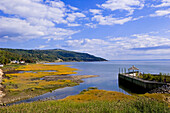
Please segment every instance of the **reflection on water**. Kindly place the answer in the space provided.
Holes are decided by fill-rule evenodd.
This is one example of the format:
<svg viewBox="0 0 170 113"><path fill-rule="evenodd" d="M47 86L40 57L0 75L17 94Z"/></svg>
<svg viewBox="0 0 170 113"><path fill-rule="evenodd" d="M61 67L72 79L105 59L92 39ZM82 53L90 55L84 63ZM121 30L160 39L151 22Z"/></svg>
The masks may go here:
<svg viewBox="0 0 170 113"><path fill-rule="evenodd" d="M125 91L133 95L134 94L143 94L149 91L149 90L143 88L135 85L132 83L125 81L127 80L119 79L119 88L120 88Z"/></svg>
<svg viewBox="0 0 170 113"><path fill-rule="evenodd" d="M81 71L77 71L78 73L73 75L99 75L99 77L91 78L84 79L84 82L77 86L72 87L68 87L60 89L56 89L56 90L50 93L50 92L36 97L18 102L17 103L25 102L29 102L46 99L47 98L57 99L61 99L71 95L79 94L83 89L87 89L89 87L97 87L98 89L102 89L106 90L122 92L126 94L135 93L143 93L141 89L140 88L138 92L137 90L139 89L135 89L134 86L129 87L125 87L118 83L118 76L119 68L128 68L134 65L138 68L139 68L141 72L149 73L153 73L157 74L161 72L164 73L169 73L170 71L170 61L109 61L107 62L77 62L57 63L50 63L53 64L60 64L71 65L71 67L79 69ZM133 89L133 91L129 90L132 89Z"/></svg>

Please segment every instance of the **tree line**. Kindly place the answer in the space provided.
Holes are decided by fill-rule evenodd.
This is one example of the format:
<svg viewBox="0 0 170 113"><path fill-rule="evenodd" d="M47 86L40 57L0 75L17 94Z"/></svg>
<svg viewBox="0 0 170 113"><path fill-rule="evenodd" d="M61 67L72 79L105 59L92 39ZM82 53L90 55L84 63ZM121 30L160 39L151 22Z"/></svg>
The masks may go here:
<svg viewBox="0 0 170 113"><path fill-rule="evenodd" d="M59 49L45 50L28 50L18 49L14 49L0 48L0 63L5 64L6 64L13 60L19 60L19 61L23 60L27 63L35 63L37 61L46 61L53 62L59 59L61 59L63 61L106 61L105 59L98 57L96 57L92 55L86 53L82 53L70 51L63 50Z"/></svg>

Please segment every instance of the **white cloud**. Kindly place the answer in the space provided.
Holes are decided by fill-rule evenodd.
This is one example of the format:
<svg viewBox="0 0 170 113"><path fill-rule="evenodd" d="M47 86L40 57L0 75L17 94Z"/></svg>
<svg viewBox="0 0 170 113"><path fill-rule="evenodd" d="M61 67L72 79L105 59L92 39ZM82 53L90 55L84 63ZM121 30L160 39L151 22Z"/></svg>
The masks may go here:
<svg viewBox="0 0 170 113"><path fill-rule="evenodd" d="M161 0L161 4L157 5L152 5L152 7L166 7L170 6L170 0Z"/></svg>
<svg viewBox="0 0 170 113"><path fill-rule="evenodd" d="M57 28L53 26L49 26L49 27L41 25L36 23L35 25L31 24L25 20L22 20L18 18L14 18L0 17L0 38L8 40L18 40L23 41L35 38L39 38L41 37L47 39L56 39L54 40L60 39L60 40L68 37L78 32L80 31L75 31L61 28ZM9 38L4 38L7 37Z"/></svg>
<svg viewBox="0 0 170 113"><path fill-rule="evenodd" d="M94 15L91 19L92 21L96 21L101 25L110 25L119 24L121 25L127 22L132 21L138 20L145 17L146 16L140 16L136 18L134 18L131 16L128 15L132 15L135 9L142 9L144 6L144 0L108 0L104 3L100 5L98 3L97 6L104 9L101 10L97 9L90 9L89 11ZM104 16L105 15L101 13L107 10L102 10L105 9L110 9L111 11L120 10L125 10L129 12L126 16L127 17L116 17L116 15L112 14ZM92 28L96 28L91 24L86 24L86 26L88 26Z"/></svg>
<svg viewBox="0 0 170 113"><path fill-rule="evenodd" d="M127 39L127 37L118 37L112 38L108 37L110 41L121 41L125 39Z"/></svg>
<svg viewBox="0 0 170 113"><path fill-rule="evenodd" d="M133 18L133 21L135 21L145 17L146 16L140 16L136 18Z"/></svg>
<svg viewBox="0 0 170 113"><path fill-rule="evenodd" d="M87 39L74 40L70 40L66 41L67 45L67 48L66 49L72 48L72 50L82 52L87 52L94 55L101 56L105 56L106 50L107 52L107 48L109 45L113 45L111 43L101 39L89 39L85 38Z"/></svg>
<svg viewBox="0 0 170 113"><path fill-rule="evenodd" d="M33 38L45 35L44 32L43 33L41 29L44 29L39 26L32 26L27 22L25 20L21 20L16 18L11 18L1 17L0 20L0 37L7 36L8 36L8 39L14 39L14 37L19 38L23 37L23 38L27 39L25 38L29 39L27 38Z"/></svg>
<svg viewBox="0 0 170 113"><path fill-rule="evenodd" d="M152 17L159 16L165 16L170 14L170 7L169 9L163 10L158 10L153 14L149 15Z"/></svg>
<svg viewBox="0 0 170 113"><path fill-rule="evenodd" d="M74 22L77 17L82 18L87 17L82 13L76 12L78 13L74 13L68 14L67 20L70 22Z"/></svg>
<svg viewBox="0 0 170 113"><path fill-rule="evenodd" d="M80 26L80 24L74 22L76 18L86 17L85 16L84 14L78 12L74 13L74 11L71 12L69 11L63 1L57 0L53 1L47 0L46 1L40 0L0 0L0 10L4 12L5 14L9 14L10 18L4 16L0 17L0 38L4 40L22 40L26 39L27 40L35 38L39 38L59 40L61 40L68 37L80 31L75 31L67 29L61 28L57 28L56 25L61 24L66 24L69 26ZM75 10L75 7L68 6L73 10ZM67 16L71 22L71 23L67 20L66 19ZM4 36L8 36L8 38L4 38Z"/></svg>
<svg viewBox="0 0 170 113"><path fill-rule="evenodd" d="M170 33L170 30L167 30L164 32L169 33Z"/></svg>
<svg viewBox="0 0 170 113"><path fill-rule="evenodd" d="M44 18L55 21L57 23L65 23L67 22L63 19L65 16L65 12L64 3L60 1L54 2L56 1L50 1L50 5L47 5L36 2L34 2L30 0L1 0L0 3L0 10L1 10L5 13L9 14L13 14L17 15L21 17L28 18L28 17L35 18Z"/></svg>
<svg viewBox="0 0 170 113"><path fill-rule="evenodd" d="M40 49L45 48L49 46L50 45L40 45L40 46L36 48Z"/></svg>
<svg viewBox="0 0 170 113"><path fill-rule="evenodd" d="M62 40L66 38L68 38L72 35L79 32L80 31L75 31L61 28L52 28L48 29L47 35L42 38L46 39L50 40L48 39L58 40Z"/></svg>
<svg viewBox="0 0 170 113"><path fill-rule="evenodd" d="M89 23L85 24L85 25L91 28L97 28L97 25L92 23Z"/></svg>
<svg viewBox="0 0 170 113"><path fill-rule="evenodd" d="M170 45L170 38L152 35L148 35L151 33L147 34L135 34L128 37L117 37L109 38L110 41L114 41L114 42L116 46L116 47L124 49L140 48L154 47L159 46Z"/></svg>
<svg viewBox="0 0 170 113"><path fill-rule="evenodd" d="M162 53L163 54L169 54L169 51L170 49L158 49L160 48L155 49L141 50L133 49L136 48L148 48L166 46L170 46L170 38L166 37L159 36L155 35L150 35L150 33L146 34L135 34L128 37L108 37L105 39L88 39L70 40L66 41L67 45L66 43L67 46L63 46L65 50L66 49L70 49L70 48L75 51L82 52L86 52L94 55L103 57L109 59L138 59L143 58L141 59L148 58L157 58L157 55L159 59ZM165 56L161 58L163 58L167 57L167 55L163 55Z"/></svg>
<svg viewBox="0 0 170 113"><path fill-rule="evenodd" d="M76 27L77 26L81 26L81 24L73 23L68 23L68 26Z"/></svg>
<svg viewBox="0 0 170 113"><path fill-rule="evenodd" d="M60 1L61 0L53 1L48 0L45 2L50 4L50 6L57 8L64 8L65 6L64 2Z"/></svg>
<svg viewBox="0 0 170 113"><path fill-rule="evenodd" d="M80 10L78 8L68 5L69 9L70 7L71 9L77 11L75 10Z"/></svg>
<svg viewBox="0 0 170 113"><path fill-rule="evenodd" d="M81 46L86 47L102 46L108 45L109 43L103 40L99 39L83 39L79 40L70 40L66 41L68 44L68 46L72 46L77 47Z"/></svg>
<svg viewBox="0 0 170 113"><path fill-rule="evenodd" d="M92 14L96 15L97 14L101 14L101 10L95 9L91 9L89 10Z"/></svg>
<svg viewBox="0 0 170 113"><path fill-rule="evenodd" d="M110 25L119 24L123 24L127 22L132 20L132 17L122 18L114 18L111 16L105 16L99 15L95 15L92 19L93 21L97 20L95 21L99 22L100 25Z"/></svg>
<svg viewBox="0 0 170 113"><path fill-rule="evenodd" d="M52 22L48 20L41 18L43 19L33 18L27 18L27 20L30 24L31 25L36 25L41 26L52 27L56 25Z"/></svg>
<svg viewBox="0 0 170 113"><path fill-rule="evenodd" d="M139 8L137 9L142 9L144 7L144 3L143 2L145 1L141 0L107 0L104 4L98 5L97 6L102 8L105 9L109 9L113 11L116 10L125 10L129 12L131 14L133 14L134 9Z"/></svg>
<svg viewBox="0 0 170 113"><path fill-rule="evenodd" d="M137 37L134 39L129 40L129 44L130 42L131 44L130 40L131 41L134 43L132 47L132 48L147 47L152 47L159 46L170 45L170 39L168 38L163 37L159 36L150 35L146 34L135 34L131 36Z"/></svg>
<svg viewBox="0 0 170 113"><path fill-rule="evenodd" d="M12 0L0 0L0 10L7 14L11 14L16 16L18 17L25 18L26 20L30 18L35 20L37 23L41 23L36 20L38 20L43 21L41 20L48 22L46 21L50 21L56 24L67 24L70 22L74 22L76 18L86 17L85 16L85 15L79 12L74 13L75 10L78 10L78 8L69 5L65 5L64 2L63 2L59 0L52 1L50 0L42 1L44 0ZM72 10L70 13L70 9ZM67 17L67 21L66 19Z"/></svg>
<svg viewBox="0 0 170 113"><path fill-rule="evenodd" d="M54 31L54 36L61 36L65 37L66 36L68 38L72 35L79 32L80 31L74 31L60 28L55 29L57 28L54 29L55 33Z"/></svg>

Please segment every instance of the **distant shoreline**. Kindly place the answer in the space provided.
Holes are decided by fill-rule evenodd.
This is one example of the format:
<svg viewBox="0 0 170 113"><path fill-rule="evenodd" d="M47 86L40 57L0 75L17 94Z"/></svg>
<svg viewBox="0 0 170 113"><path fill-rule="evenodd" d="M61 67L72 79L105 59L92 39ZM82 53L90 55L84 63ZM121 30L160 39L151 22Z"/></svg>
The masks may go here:
<svg viewBox="0 0 170 113"><path fill-rule="evenodd" d="M139 59L137 60L107 60L110 61L170 61L170 59L140 59L142 60Z"/></svg>

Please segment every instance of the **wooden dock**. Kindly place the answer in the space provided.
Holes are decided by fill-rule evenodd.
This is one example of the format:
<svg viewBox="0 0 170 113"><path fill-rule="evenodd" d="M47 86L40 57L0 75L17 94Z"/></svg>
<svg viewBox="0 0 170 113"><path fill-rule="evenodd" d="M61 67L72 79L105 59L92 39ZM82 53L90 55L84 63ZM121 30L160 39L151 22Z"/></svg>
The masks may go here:
<svg viewBox="0 0 170 113"><path fill-rule="evenodd" d="M128 74L123 73L119 73L118 77L119 79L119 83L121 83L121 85L128 86L132 88L134 88L142 90L145 92L149 91L156 88L160 87L164 85L167 85L167 83L152 81L145 80L132 76Z"/></svg>

